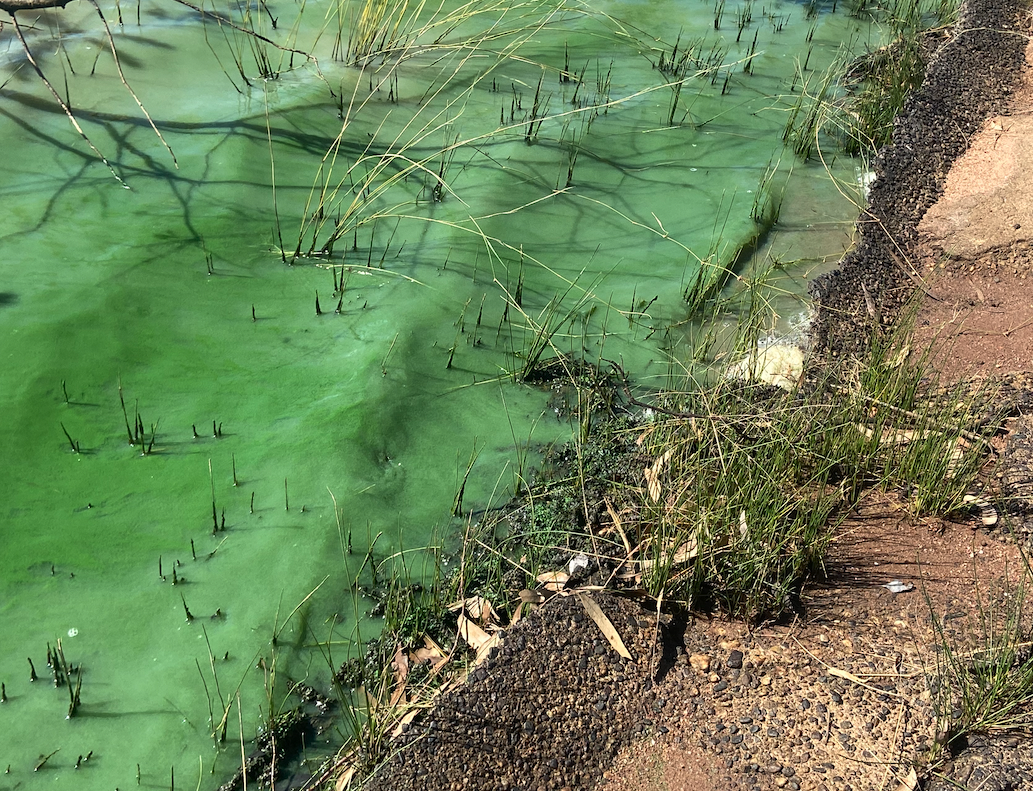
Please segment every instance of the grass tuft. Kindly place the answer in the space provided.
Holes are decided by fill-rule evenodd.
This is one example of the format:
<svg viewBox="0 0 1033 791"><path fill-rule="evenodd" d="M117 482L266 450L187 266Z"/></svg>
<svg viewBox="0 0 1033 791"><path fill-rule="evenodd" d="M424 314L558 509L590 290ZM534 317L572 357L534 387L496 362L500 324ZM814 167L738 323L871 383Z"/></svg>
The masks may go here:
<svg viewBox="0 0 1033 791"><path fill-rule="evenodd" d="M951 629L947 618L932 614L936 653L935 664L930 673L930 686L938 722L938 735L929 759L933 766L963 748L969 736L976 734L990 735L1011 732L1033 732L1033 627L1026 601L1030 575L1029 563L1023 558L1025 567L1020 581L1012 586L1002 582L1004 587L989 596L978 590L973 612L958 630Z"/></svg>

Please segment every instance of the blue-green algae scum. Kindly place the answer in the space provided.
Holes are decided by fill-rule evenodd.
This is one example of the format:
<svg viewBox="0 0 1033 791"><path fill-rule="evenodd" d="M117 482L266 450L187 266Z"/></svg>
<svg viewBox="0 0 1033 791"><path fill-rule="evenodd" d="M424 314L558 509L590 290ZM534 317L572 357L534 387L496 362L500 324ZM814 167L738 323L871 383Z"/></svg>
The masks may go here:
<svg viewBox="0 0 1033 791"><path fill-rule="evenodd" d="M782 130L806 75L819 75L849 46L856 51L879 38L878 29L829 6L780 2L480 2L404 17L391 54L356 57L358 6L317 2L205 5L205 14L168 0L104 6L126 77L177 158L178 167L120 81L98 15L87 3L18 16L34 57L128 188L123 188L85 143L29 65L9 23L1 29L0 228L0 682L0 789L169 787L215 788L231 774L261 725L282 703L287 678L325 687L334 666L379 628L355 582L367 550L384 570L404 563L415 580L457 544L450 508L472 453L478 457L464 496L468 508L497 503L509 494L531 447L571 435L541 392L513 380L544 325L557 351L622 361L640 382L660 384L681 365L680 329L690 319L683 294L702 267L726 266L759 228L752 215L786 185L768 256L780 263L777 307L783 327L804 311L805 279L848 244L858 163L840 156L804 163L783 149ZM80 695L55 683L47 660L60 646ZM226 720L226 744L212 738Z"/></svg>

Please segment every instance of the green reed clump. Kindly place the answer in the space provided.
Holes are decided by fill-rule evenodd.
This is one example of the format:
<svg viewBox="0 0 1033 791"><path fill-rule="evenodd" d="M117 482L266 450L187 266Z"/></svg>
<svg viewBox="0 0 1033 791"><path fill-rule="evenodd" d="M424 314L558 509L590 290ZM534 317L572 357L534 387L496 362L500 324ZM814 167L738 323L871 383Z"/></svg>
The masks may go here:
<svg viewBox="0 0 1033 791"><path fill-rule="evenodd" d="M949 628L947 618L936 612L932 612L936 664L926 670L938 723L938 735L929 757L932 765L963 747L968 736L975 734L1027 733L1033 730L1033 630L1026 600L1030 573L1028 562L1023 557L1024 567L1021 580L1013 585L1002 583L1003 589L988 593L978 588L972 613L955 628Z"/></svg>
<svg viewBox="0 0 1033 791"><path fill-rule="evenodd" d="M902 111L907 97L921 86L924 77L925 63L922 57L918 30L907 33L883 50L867 58L862 70L854 72L862 81L860 90L848 99L845 106L848 121L844 126L843 146L848 153L857 154L875 150L891 142L894 118Z"/></svg>
<svg viewBox="0 0 1033 791"><path fill-rule="evenodd" d="M540 573L561 570L580 552L591 558L590 584L639 588L651 596L751 619L775 617L790 610L804 582L819 572L840 515L871 488L900 493L915 514L949 514L966 509L964 494L972 492L988 445L977 429L976 406L987 401L985 394L958 387L939 387L929 375L930 357L910 354L907 327L875 342L864 358L811 369L805 383L789 392L715 373L704 386L688 378L647 399L634 396L629 385L618 386L606 407L570 445L549 454L523 499L478 524L466 549L471 585L482 586L495 601L513 604L520 589L541 589ZM762 324L746 317L741 338L711 338L707 351L727 361L760 357L755 341Z"/></svg>
<svg viewBox="0 0 1033 791"><path fill-rule="evenodd" d="M877 6L863 0L852 9L855 16L867 16L889 32L890 43L851 62L835 64L816 81L805 78L806 65L797 73L793 87L802 82L800 94L789 111L783 137L803 159L810 157L818 143L820 132L832 135L849 154L868 154L886 145L891 141L894 119L900 114L908 97L921 86L931 42L942 29L956 21L958 0L890 0Z"/></svg>

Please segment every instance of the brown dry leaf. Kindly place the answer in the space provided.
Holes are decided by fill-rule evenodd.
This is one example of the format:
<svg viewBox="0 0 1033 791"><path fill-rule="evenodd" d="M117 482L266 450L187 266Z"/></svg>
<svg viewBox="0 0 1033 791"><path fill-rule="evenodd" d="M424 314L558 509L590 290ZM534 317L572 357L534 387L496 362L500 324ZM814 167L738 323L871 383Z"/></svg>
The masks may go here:
<svg viewBox="0 0 1033 791"><path fill-rule="evenodd" d="M477 651L486 643L493 639L475 623L460 612L458 619L458 627L460 636L465 640L470 647Z"/></svg>
<svg viewBox="0 0 1033 791"><path fill-rule="evenodd" d="M431 675L436 674L448 661L446 654L434 640L428 636L423 635L424 647L417 649L409 654L410 660L415 663L428 662L431 667Z"/></svg>
<svg viewBox="0 0 1033 791"><path fill-rule="evenodd" d="M497 633L490 637L488 641L484 643L477 649L474 666L481 664L489 655L491 651L502 643L502 633Z"/></svg>
<svg viewBox="0 0 1033 791"><path fill-rule="evenodd" d="M465 600L454 602L448 606L449 611L454 612L465 609L469 616L483 624L490 622L498 622L498 618L495 610L491 603L485 598L478 595L466 597Z"/></svg>
<svg viewBox="0 0 1033 791"><path fill-rule="evenodd" d="M395 669L395 683L404 683L407 677L409 668L409 662L407 654L403 650L401 644L396 645L396 651L392 659L392 665Z"/></svg>
<svg viewBox="0 0 1033 791"><path fill-rule="evenodd" d="M510 621L511 626L519 622L523 615L523 609L525 605L525 602L521 601L517 606Z"/></svg>
<svg viewBox="0 0 1033 791"><path fill-rule="evenodd" d="M651 468L644 468L644 476L646 480L649 498L654 502L659 501L661 490L659 482L656 478Z"/></svg>
<svg viewBox="0 0 1033 791"><path fill-rule="evenodd" d="M394 706L400 701L404 702L404 698L409 667L409 661L408 656L403 650L401 645L398 644L392 662L392 666L394 669L394 678L395 686L389 700L389 705Z"/></svg>
<svg viewBox="0 0 1033 791"><path fill-rule="evenodd" d="M555 592L562 591L566 583L569 579L569 574L563 571L557 571L553 572L546 572L538 575L537 580L540 583L548 590Z"/></svg>
<svg viewBox="0 0 1033 791"><path fill-rule="evenodd" d="M578 599L586 611L600 629L607 640L617 653L628 660L632 659L631 655L613 624L602 611L597 602L589 594L577 593Z"/></svg>
<svg viewBox="0 0 1033 791"><path fill-rule="evenodd" d="M679 546L670 559L669 564L673 566L682 564L697 557L699 552L698 541L693 536ZM656 565L667 564L667 560L659 561L651 559L644 559L638 562L642 570L648 570Z"/></svg>
<svg viewBox="0 0 1033 791"><path fill-rule="evenodd" d="M655 502L659 501L661 492L661 487L659 481L659 477L667 463L673 455L673 449L669 449L662 454L650 467L644 469L644 475L646 480L648 493L651 500Z"/></svg>
<svg viewBox="0 0 1033 791"><path fill-rule="evenodd" d="M343 791L350 786L352 780L357 770L357 767L353 765L344 771L338 778L335 784L335 791Z"/></svg>
<svg viewBox="0 0 1033 791"><path fill-rule="evenodd" d="M521 603L532 604L539 604L545 601L544 596L537 592L528 589L524 589L519 592L519 596Z"/></svg>
<svg viewBox="0 0 1033 791"><path fill-rule="evenodd" d="M641 446L647 436L655 430L655 426L650 426L643 431L637 438L635 442L636 446Z"/></svg>
<svg viewBox="0 0 1033 791"><path fill-rule="evenodd" d="M896 791L915 791L918 786L918 778L916 769L912 767L907 776L900 783L897 787Z"/></svg>
<svg viewBox="0 0 1033 791"><path fill-rule="evenodd" d="M394 728L391 733L391 738L396 738L401 735L405 726L413 721L420 711L420 708L412 708L400 719Z"/></svg>

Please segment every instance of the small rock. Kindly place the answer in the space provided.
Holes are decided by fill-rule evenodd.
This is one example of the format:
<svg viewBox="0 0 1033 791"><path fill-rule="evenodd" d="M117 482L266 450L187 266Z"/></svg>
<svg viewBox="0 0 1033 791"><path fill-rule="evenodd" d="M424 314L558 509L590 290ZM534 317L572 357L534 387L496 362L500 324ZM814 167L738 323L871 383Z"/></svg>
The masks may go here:
<svg viewBox="0 0 1033 791"><path fill-rule="evenodd" d="M739 650L732 650L730 653L726 662L728 668L737 670L742 668L743 664L743 653Z"/></svg>
<svg viewBox="0 0 1033 791"><path fill-rule="evenodd" d="M697 671L705 673L709 671L711 663L710 657L704 654L692 654L689 659L689 664Z"/></svg>

